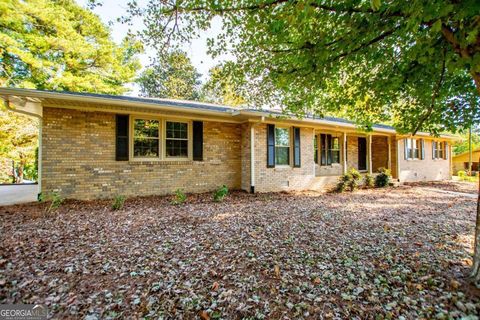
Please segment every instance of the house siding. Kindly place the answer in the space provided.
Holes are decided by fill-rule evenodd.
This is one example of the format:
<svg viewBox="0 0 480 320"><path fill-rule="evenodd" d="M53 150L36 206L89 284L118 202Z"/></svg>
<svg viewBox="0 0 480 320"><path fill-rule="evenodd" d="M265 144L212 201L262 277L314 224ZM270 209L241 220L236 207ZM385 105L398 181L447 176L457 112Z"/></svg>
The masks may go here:
<svg viewBox="0 0 480 320"><path fill-rule="evenodd" d="M294 168L292 165L288 166L277 166L273 168L267 168L267 124L259 124L254 126L255 132L255 190L259 192L302 190L311 189L311 185L315 178L315 167L312 141L313 141L314 130L311 128L300 128L301 168Z"/></svg>
<svg viewBox="0 0 480 320"><path fill-rule="evenodd" d="M120 194L127 196L142 195L159 195L170 194L179 187L186 192L204 192L213 190L224 183L231 189L241 188L242 162L241 154L242 144L242 128L240 124L236 124L204 121L204 161L115 161L115 113L89 112L67 109L45 107L43 111L42 193L59 192L63 197L81 199L110 198Z"/></svg>
<svg viewBox="0 0 480 320"><path fill-rule="evenodd" d="M405 155L404 146L405 140L401 138L398 142L398 154L399 178L400 182L433 181L451 179L450 168L451 144L449 144L448 159L432 159L432 141L426 139L424 140L425 152L425 158L422 160L406 160Z"/></svg>

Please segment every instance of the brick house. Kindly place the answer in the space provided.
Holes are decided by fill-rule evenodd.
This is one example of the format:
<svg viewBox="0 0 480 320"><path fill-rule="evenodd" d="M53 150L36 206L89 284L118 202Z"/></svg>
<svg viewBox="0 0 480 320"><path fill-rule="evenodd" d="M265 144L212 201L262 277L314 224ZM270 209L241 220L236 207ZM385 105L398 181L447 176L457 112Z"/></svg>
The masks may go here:
<svg viewBox="0 0 480 320"><path fill-rule="evenodd" d="M263 192L289 190L320 190L336 183L339 175L353 167L365 173L375 173L382 167L391 169L393 177L401 182L451 179L450 136L433 137L425 133L418 133L415 137L397 134L391 126L375 125L372 132L360 132L354 124L342 119L308 117L301 119L259 109L241 109L195 102L79 93L41 91L24 89L0 88L0 96L9 109L41 118L39 158L39 186L43 194L55 191L68 198L87 199L113 197L120 194L128 196L158 194L170 194L179 187L186 192L207 192L225 183L230 189L241 189L251 192Z"/></svg>

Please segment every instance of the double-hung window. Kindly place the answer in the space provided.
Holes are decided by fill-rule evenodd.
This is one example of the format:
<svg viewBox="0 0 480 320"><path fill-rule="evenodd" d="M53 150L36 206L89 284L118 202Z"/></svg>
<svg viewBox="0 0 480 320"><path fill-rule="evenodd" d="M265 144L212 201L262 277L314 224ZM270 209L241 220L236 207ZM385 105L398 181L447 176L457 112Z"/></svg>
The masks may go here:
<svg viewBox="0 0 480 320"><path fill-rule="evenodd" d="M132 120L132 149L131 153L133 158L142 159L162 160L174 158L175 159L189 159L189 123L184 121L177 121L143 118L139 117Z"/></svg>
<svg viewBox="0 0 480 320"><path fill-rule="evenodd" d="M165 146L166 158L188 158L188 122L180 122L166 121L166 131Z"/></svg>
<svg viewBox="0 0 480 320"><path fill-rule="evenodd" d="M405 139L405 158L408 160L412 160L423 159L423 149L422 151L423 144L421 139L417 139L409 138L410 139Z"/></svg>
<svg viewBox="0 0 480 320"><path fill-rule="evenodd" d="M445 143L443 142L433 141L432 144L432 158L435 159L444 159L444 157Z"/></svg>
<svg viewBox="0 0 480 320"><path fill-rule="evenodd" d="M321 156L321 161L320 163L322 166L340 163L340 145L339 138L335 137L330 134L320 134Z"/></svg>
<svg viewBox="0 0 480 320"><path fill-rule="evenodd" d="M290 165L290 130L287 128L281 128L275 127L275 165Z"/></svg>
<svg viewBox="0 0 480 320"><path fill-rule="evenodd" d="M160 122L159 120L143 119L134 119L133 138L133 156L140 158L158 158L160 154L159 144L160 136L159 137L160 132L159 128Z"/></svg>
<svg viewBox="0 0 480 320"><path fill-rule="evenodd" d="M318 135L314 135L313 143L314 149L314 161L317 165L318 163L318 151L319 153L318 146L318 137L319 139Z"/></svg>
<svg viewBox="0 0 480 320"><path fill-rule="evenodd" d="M329 147L330 148L331 160L332 163L340 163L340 147L339 138L337 137L332 137L330 138L331 144Z"/></svg>

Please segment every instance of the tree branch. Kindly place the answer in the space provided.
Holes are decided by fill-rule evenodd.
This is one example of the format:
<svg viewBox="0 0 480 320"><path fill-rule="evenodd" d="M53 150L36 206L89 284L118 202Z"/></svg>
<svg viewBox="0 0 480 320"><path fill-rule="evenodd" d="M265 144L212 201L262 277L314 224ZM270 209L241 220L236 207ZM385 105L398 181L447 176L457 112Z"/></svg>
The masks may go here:
<svg viewBox="0 0 480 320"><path fill-rule="evenodd" d="M446 48L444 48L443 55L442 67L440 75L433 92L432 94L431 103L427 111L421 118L417 125L414 129L412 133L414 136L423 124L431 115L435 106L435 102L441 88L443 82L446 69Z"/></svg>

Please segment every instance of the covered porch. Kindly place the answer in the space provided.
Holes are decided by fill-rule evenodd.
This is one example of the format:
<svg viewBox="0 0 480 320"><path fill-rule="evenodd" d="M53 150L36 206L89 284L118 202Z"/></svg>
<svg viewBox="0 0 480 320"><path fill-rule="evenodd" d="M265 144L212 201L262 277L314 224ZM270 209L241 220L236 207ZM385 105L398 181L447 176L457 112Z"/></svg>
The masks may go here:
<svg viewBox="0 0 480 320"><path fill-rule="evenodd" d="M390 169L393 177L396 178L396 156L397 152L395 135L391 135L375 133L363 134L352 132L331 132L319 129L314 130L314 150L315 172L315 177L338 177L353 168L364 174L368 173L373 174L378 173L380 168L385 168Z"/></svg>

